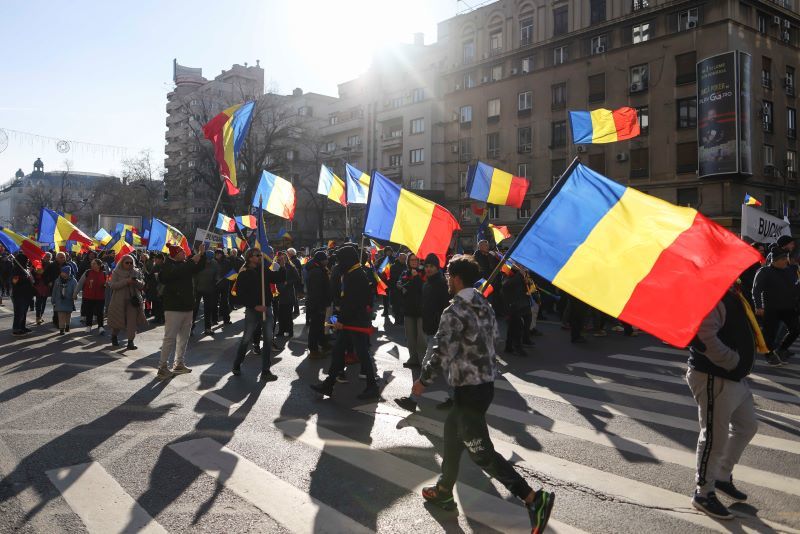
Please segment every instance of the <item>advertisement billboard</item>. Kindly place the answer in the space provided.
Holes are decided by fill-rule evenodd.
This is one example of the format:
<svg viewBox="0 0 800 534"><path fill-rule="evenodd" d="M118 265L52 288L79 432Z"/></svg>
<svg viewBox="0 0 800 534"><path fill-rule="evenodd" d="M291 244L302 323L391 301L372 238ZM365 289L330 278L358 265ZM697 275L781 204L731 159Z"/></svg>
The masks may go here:
<svg viewBox="0 0 800 534"><path fill-rule="evenodd" d="M118 223L130 225L140 230L142 229L142 216L116 215L100 214L98 217L98 229L103 228L112 234L113 234Z"/></svg>
<svg viewBox="0 0 800 534"><path fill-rule="evenodd" d="M698 173L700 177L723 174L752 173L750 131L750 56L737 51L720 54L704 59L697 63Z"/></svg>

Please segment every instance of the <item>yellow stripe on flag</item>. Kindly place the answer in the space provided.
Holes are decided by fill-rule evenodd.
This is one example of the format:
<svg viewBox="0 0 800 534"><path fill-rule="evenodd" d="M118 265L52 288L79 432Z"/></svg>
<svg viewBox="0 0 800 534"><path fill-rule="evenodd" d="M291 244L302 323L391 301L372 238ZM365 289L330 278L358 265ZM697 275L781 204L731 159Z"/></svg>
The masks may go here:
<svg viewBox="0 0 800 534"><path fill-rule="evenodd" d="M592 134L592 143L603 143L616 142L618 138L617 130L612 111L607 109L598 109L590 112L593 131Z"/></svg>
<svg viewBox="0 0 800 534"><path fill-rule="evenodd" d="M426 234L435 207L434 203L414 194L402 189L398 200L396 213L390 241L404 244L412 251L418 250Z"/></svg>
<svg viewBox="0 0 800 534"><path fill-rule="evenodd" d="M496 168L495 168L492 174L489 194L486 202L490 204L503 205L507 203L509 191L512 183L512 175L509 173Z"/></svg>

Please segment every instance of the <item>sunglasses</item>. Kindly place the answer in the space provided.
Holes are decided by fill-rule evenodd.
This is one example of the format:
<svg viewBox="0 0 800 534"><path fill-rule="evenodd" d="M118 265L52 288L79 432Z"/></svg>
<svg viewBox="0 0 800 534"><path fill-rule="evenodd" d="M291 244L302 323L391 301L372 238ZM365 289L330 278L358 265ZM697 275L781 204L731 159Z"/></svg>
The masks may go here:
<svg viewBox="0 0 800 534"><path fill-rule="evenodd" d="M260 254L255 254L250 257L254 258L260 258L263 256Z"/></svg>

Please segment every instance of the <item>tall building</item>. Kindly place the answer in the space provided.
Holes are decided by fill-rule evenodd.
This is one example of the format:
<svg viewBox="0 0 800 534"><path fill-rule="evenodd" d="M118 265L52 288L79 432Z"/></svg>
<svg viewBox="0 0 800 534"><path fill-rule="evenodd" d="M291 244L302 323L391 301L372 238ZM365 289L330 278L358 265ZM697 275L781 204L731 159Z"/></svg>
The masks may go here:
<svg viewBox="0 0 800 534"><path fill-rule="evenodd" d="M777 213L785 205L792 215L798 212L795 67L798 61L798 9L789 1L721 0L714 1L634 0L603 0L548 2L502 0L439 23L439 42L447 51L445 68L441 75L444 109L444 139L449 148L443 175L448 207L461 219L465 235L475 236L476 220L463 193L468 165L478 159L531 180L528 198L520 210L502 207L489 210L493 221L519 231L573 157L615 180L680 205L692 206L731 229L738 230L741 201L746 191L764 202L766 210ZM737 172L698 177L698 115L696 62L735 49L751 56L750 89L750 124L739 122L746 130L740 151L752 151L752 174ZM628 105L638 110L642 134L636 139L604 145L573 146L566 110L613 109ZM742 119L748 106L741 106L738 117Z"/></svg>

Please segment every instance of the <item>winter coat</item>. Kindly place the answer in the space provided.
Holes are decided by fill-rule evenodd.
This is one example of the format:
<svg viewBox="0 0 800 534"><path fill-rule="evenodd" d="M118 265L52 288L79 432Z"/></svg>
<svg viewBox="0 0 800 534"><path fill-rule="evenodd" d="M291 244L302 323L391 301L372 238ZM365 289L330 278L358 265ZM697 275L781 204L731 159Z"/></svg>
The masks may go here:
<svg viewBox="0 0 800 534"><path fill-rule="evenodd" d="M262 305L262 294L264 295L263 302L265 306L270 307L272 303L272 293L269 288L269 284L278 284L284 281L286 276L286 270L281 268L277 271L273 271L265 264L264 271L264 275L262 280L260 266L252 269L247 269L239 273L237 280L237 304L249 308L253 308ZM266 292L264 289L266 285Z"/></svg>
<svg viewBox="0 0 800 534"><path fill-rule="evenodd" d="M210 260L206 259L205 267L200 271L194 275L195 287L195 291L199 294L210 294L215 292L217 287L216 284L221 278L220 269L219 265L216 260L212 259Z"/></svg>
<svg viewBox="0 0 800 534"><path fill-rule="evenodd" d="M31 280L32 276L29 269L23 269L15 263L12 272L12 298L31 299L34 297L34 288Z"/></svg>
<svg viewBox="0 0 800 534"><path fill-rule="evenodd" d="M306 300L306 311L323 312L331 303L330 283L329 274L327 268L312 260L306 264L307 281Z"/></svg>
<svg viewBox="0 0 800 534"><path fill-rule="evenodd" d="M343 273L341 288L341 297L339 315L339 321L345 325L366 327L371 325L370 310L371 297L369 284L366 276L360 264L354 263L345 268L342 264Z"/></svg>
<svg viewBox="0 0 800 534"><path fill-rule="evenodd" d="M90 269L86 271L78 282L73 296L77 297L79 291L83 291L83 300L104 300L107 280L107 276L103 270L95 271Z"/></svg>
<svg viewBox="0 0 800 534"><path fill-rule="evenodd" d="M447 283L441 271L431 276L427 277L422 290L422 320L423 330L425 334L430 336L435 334L438 329L441 316L444 310L450 304L450 297Z"/></svg>
<svg viewBox="0 0 800 534"><path fill-rule="evenodd" d="M295 286L296 292L302 293L304 289L303 278L299 275L303 272L303 267L299 258L295 255L289 259L295 268L298 274L298 278L296 282L295 281Z"/></svg>
<svg viewBox="0 0 800 534"><path fill-rule="evenodd" d="M67 281L60 277L54 282L51 295L53 307L53 311L58 312L71 312L75 310L74 300L75 290L77 286L77 282L71 274Z"/></svg>
<svg viewBox="0 0 800 534"><path fill-rule="evenodd" d="M524 278L520 272L513 270L510 276L503 276L502 287L502 293L505 304L509 313L517 313L530 308L530 298Z"/></svg>
<svg viewBox="0 0 800 534"><path fill-rule="evenodd" d="M295 268L292 262L290 260L284 268L286 275L284 281L278 284L279 298L279 305L282 307L289 307L293 308L297 302L296 292L296 286L300 278L299 272Z"/></svg>
<svg viewBox="0 0 800 534"><path fill-rule="evenodd" d="M402 297L403 309L404 316L415 318L422 316L422 300L423 280L424 274L422 269L416 269L416 275L412 274L412 269L406 269L401 276L397 284L397 288Z"/></svg>
<svg viewBox="0 0 800 534"><path fill-rule="evenodd" d="M488 279L493 270L496 268L499 261L493 254L477 251L474 255L474 258L479 265L481 277Z"/></svg>
<svg viewBox="0 0 800 534"><path fill-rule="evenodd" d="M167 258L158 275L158 281L165 285L162 296L163 302L164 311L193 311L195 298L194 275L204 269L206 260L203 256L198 263L188 259L180 262Z"/></svg>
<svg viewBox="0 0 800 534"><path fill-rule="evenodd" d="M138 324L142 325L146 324L141 297L141 291L143 284L141 272L137 269L125 270L118 265L112 273L109 285L112 292L108 307L107 318L109 327L114 330L127 330L127 318L132 314L136 316ZM139 296L139 307L134 307L131 302L131 296ZM128 280L133 277L138 278L137 284L129 287Z"/></svg>
<svg viewBox="0 0 800 534"><path fill-rule="evenodd" d="M759 269L755 277L752 294L753 299L756 309L763 309L773 311L794 309L797 304L800 293L800 283L791 280L791 272L785 273L789 268L781 269L768 265Z"/></svg>

